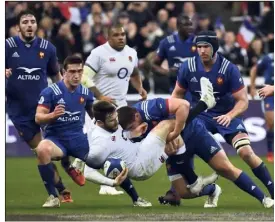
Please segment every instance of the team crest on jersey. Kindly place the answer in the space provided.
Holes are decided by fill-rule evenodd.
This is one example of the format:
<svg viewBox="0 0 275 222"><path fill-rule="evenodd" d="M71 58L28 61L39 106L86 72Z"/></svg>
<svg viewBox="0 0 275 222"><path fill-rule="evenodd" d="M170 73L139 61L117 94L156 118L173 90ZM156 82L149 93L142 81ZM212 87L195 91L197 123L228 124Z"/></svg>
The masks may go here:
<svg viewBox="0 0 275 222"><path fill-rule="evenodd" d="M114 136L112 136L111 139L112 141L116 141L116 137Z"/></svg>
<svg viewBox="0 0 275 222"><path fill-rule="evenodd" d="M191 49L192 52L195 52L196 50L196 46L192 46Z"/></svg>
<svg viewBox="0 0 275 222"><path fill-rule="evenodd" d="M218 77L217 79L217 83L218 85L222 85L223 83L224 82L222 77Z"/></svg>
<svg viewBox="0 0 275 222"><path fill-rule="evenodd" d="M80 104L83 104L85 100L83 97L80 97L80 101L79 99Z"/></svg>
<svg viewBox="0 0 275 222"><path fill-rule="evenodd" d="M132 62L132 60L133 60L131 56L128 57L130 62Z"/></svg>
<svg viewBox="0 0 275 222"><path fill-rule="evenodd" d="M114 57L110 57L112 58L109 58L110 63L111 62L115 62L116 61Z"/></svg>
<svg viewBox="0 0 275 222"><path fill-rule="evenodd" d="M45 54L43 53L45 52L39 52L39 55L40 59L43 59Z"/></svg>

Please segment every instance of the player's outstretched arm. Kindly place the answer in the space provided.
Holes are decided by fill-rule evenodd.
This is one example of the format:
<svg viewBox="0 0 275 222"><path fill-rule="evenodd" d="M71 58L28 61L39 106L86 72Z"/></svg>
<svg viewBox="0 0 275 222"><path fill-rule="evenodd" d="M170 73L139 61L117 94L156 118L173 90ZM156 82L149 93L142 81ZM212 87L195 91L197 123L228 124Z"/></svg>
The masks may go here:
<svg viewBox="0 0 275 222"><path fill-rule="evenodd" d="M61 104L60 104L56 106L53 112L49 113L49 108L46 107L41 105L38 105L36 112L35 118L35 122L40 125L45 124L51 123L51 122L55 120L59 117L65 114L65 106Z"/></svg>
<svg viewBox="0 0 275 222"><path fill-rule="evenodd" d="M119 186L127 177L128 173L128 169L126 168L124 168L120 174L114 179L109 179L111 178L106 177L97 171L97 170L86 165L85 166L84 171L84 175L87 180L97 184L103 185L114 186Z"/></svg>

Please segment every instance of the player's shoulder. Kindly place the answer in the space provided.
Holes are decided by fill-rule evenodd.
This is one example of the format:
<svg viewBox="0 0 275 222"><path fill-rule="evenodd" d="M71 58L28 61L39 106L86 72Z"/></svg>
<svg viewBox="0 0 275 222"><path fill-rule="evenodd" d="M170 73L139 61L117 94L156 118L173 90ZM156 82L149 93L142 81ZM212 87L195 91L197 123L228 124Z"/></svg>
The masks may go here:
<svg viewBox="0 0 275 222"><path fill-rule="evenodd" d="M220 67L218 71L218 73L225 75L226 73L230 73L233 70L238 69L238 67L226 58L219 53L218 52L218 57L220 58L218 58L220 63Z"/></svg>
<svg viewBox="0 0 275 222"><path fill-rule="evenodd" d="M37 40L38 44L37 44L40 49L43 49L49 51L55 50L56 47L48 40L38 37L37 36Z"/></svg>
<svg viewBox="0 0 275 222"><path fill-rule="evenodd" d="M133 54L137 54L137 51L133 48L127 45L125 45L125 51Z"/></svg>
<svg viewBox="0 0 275 222"><path fill-rule="evenodd" d="M62 93L60 86L61 82L60 80L59 82L51 84L51 85L46 88L47 90L48 88L48 93L52 94L56 96L61 95Z"/></svg>
<svg viewBox="0 0 275 222"><path fill-rule="evenodd" d="M5 43L8 48L17 48L18 47L17 36L12 36L14 37L10 37L5 40Z"/></svg>
<svg viewBox="0 0 275 222"><path fill-rule="evenodd" d="M81 94L87 96L89 95L89 89L83 85L81 83L79 88L80 90L80 92Z"/></svg>
<svg viewBox="0 0 275 222"><path fill-rule="evenodd" d="M160 45L164 45L162 46L174 44L176 41L176 34L172 34L170 35L169 35L165 37L160 41Z"/></svg>
<svg viewBox="0 0 275 222"><path fill-rule="evenodd" d="M99 46L93 49L92 48L91 54L94 55L103 56L105 53L105 56L107 52L106 49L106 43L104 44Z"/></svg>
<svg viewBox="0 0 275 222"><path fill-rule="evenodd" d="M197 65L198 56L193 56L188 58L181 64L181 68L180 66L181 71L194 72L198 71L197 70L197 66L196 63Z"/></svg>

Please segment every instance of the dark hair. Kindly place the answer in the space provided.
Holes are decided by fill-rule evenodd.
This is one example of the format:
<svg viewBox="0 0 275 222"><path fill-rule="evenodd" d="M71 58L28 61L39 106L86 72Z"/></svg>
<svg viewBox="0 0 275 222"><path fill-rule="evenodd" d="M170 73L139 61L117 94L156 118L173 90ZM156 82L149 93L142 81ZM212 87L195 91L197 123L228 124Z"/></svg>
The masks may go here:
<svg viewBox="0 0 275 222"><path fill-rule="evenodd" d="M119 108L117 112L118 112L118 115L119 123L123 129L127 129L127 128L129 125L130 124L135 120L135 115L137 112L137 111L134 107L127 106Z"/></svg>
<svg viewBox="0 0 275 222"><path fill-rule="evenodd" d="M17 24L19 25L20 23L21 18L26 15L34 15L32 16L36 17L34 12L28 9L28 10L21 11L17 16L16 19Z"/></svg>
<svg viewBox="0 0 275 222"><path fill-rule="evenodd" d="M188 15L182 13L178 15L177 20L177 27L181 25L184 21L185 20L189 20L190 19Z"/></svg>
<svg viewBox="0 0 275 222"><path fill-rule="evenodd" d="M76 55L73 55L66 57L65 61L64 59L63 67L66 71L67 69L69 64L83 64L83 62L82 58Z"/></svg>
<svg viewBox="0 0 275 222"><path fill-rule="evenodd" d="M124 26L118 23L117 23L113 25L111 25L108 29L108 36L110 36L112 31L112 29L124 28L122 27Z"/></svg>
<svg viewBox="0 0 275 222"><path fill-rule="evenodd" d="M105 122L107 115L112 113L116 111L116 107L111 103L106 101L98 101L93 104L93 114L96 121L100 121Z"/></svg>

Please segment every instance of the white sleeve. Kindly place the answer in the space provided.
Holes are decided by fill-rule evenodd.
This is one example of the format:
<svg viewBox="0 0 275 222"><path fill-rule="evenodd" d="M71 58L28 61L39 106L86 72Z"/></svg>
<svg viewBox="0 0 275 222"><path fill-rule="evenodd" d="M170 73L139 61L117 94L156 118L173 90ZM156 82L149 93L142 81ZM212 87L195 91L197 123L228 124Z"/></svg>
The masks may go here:
<svg viewBox="0 0 275 222"><path fill-rule="evenodd" d="M137 52L135 50L135 53L134 64L137 69L138 66L138 61Z"/></svg>
<svg viewBox="0 0 275 222"><path fill-rule="evenodd" d="M89 143L90 149L86 160L86 164L91 167L96 168L101 168L104 164L111 152L111 148L108 144L106 140L107 138L100 137L95 139Z"/></svg>
<svg viewBox="0 0 275 222"><path fill-rule="evenodd" d="M100 65L101 61L100 56L98 52L98 50L92 50L90 54L86 60L85 65L92 69L96 74L99 71L100 67Z"/></svg>
<svg viewBox="0 0 275 222"><path fill-rule="evenodd" d="M99 172L97 170L90 167L86 165L85 166L84 171L84 175L87 180L93 182L97 184L103 185L114 186L114 184L115 180L108 178L104 176Z"/></svg>

